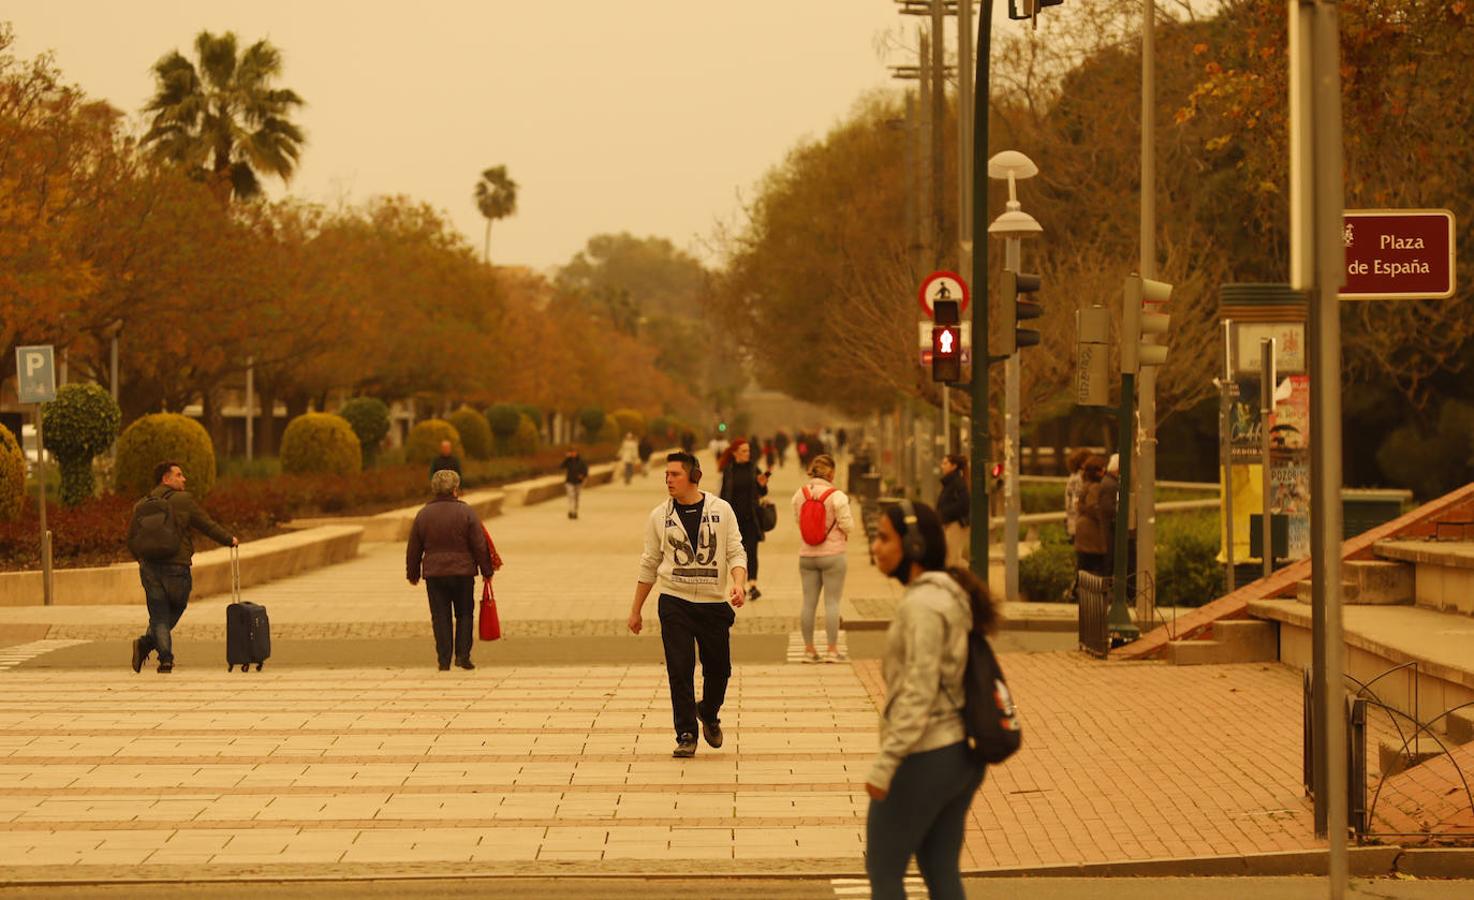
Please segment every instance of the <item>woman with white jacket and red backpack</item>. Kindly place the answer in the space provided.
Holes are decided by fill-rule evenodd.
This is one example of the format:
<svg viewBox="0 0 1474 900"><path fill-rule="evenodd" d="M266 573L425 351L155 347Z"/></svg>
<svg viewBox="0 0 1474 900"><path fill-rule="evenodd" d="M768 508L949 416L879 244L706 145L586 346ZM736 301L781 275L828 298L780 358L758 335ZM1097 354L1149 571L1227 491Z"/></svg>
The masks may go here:
<svg viewBox="0 0 1474 900"><path fill-rule="evenodd" d="M799 565L803 599L800 621L805 647L803 661L807 663L838 662L844 659L838 647L840 606L847 569L848 539L855 526L848 498L833 485L836 466L833 456L825 453L814 457L808 467L809 480L795 493L792 502L802 541L799 552ZM821 591L824 599L826 619L827 655L820 658L814 643L816 613Z"/></svg>

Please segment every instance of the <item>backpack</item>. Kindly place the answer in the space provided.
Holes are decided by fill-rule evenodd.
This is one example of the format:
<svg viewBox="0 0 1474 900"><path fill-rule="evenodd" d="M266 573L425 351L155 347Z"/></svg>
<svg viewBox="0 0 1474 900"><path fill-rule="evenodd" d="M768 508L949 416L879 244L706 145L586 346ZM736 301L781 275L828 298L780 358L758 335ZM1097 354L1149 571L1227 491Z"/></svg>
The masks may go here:
<svg viewBox="0 0 1474 900"><path fill-rule="evenodd" d="M825 500L837 490L832 487L826 490L817 498L810 494L809 487L805 486L802 490L804 500L799 513L799 530L802 538L807 545L816 546L824 544L835 524L826 525L827 513Z"/></svg>
<svg viewBox="0 0 1474 900"><path fill-rule="evenodd" d="M179 550L182 542L177 526L173 509L166 494L158 497L152 496L146 497L135 506L127 538L127 547L134 558L141 562L163 562L172 558Z"/></svg>
<svg viewBox="0 0 1474 900"><path fill-rule="evenodd" d="M990 764L1001 763L1017 752L1021 745L1021 725L1016 708L996 657L984 635L976 630L968 632L968 655L964 672L965 697L961 711L970 754L979 762Z"/></svg>

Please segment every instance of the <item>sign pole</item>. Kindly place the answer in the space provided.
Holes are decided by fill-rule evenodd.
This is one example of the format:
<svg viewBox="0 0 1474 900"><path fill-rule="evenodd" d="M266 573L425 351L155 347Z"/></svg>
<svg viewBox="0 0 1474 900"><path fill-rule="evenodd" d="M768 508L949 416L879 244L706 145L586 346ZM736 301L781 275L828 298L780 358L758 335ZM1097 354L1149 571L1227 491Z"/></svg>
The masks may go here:
<svg viewBox="0 0 1474 900"><path fill-rule="evenodd" d="M45 456L43 430L43 404L38 403L35 407L35 423L37 443L37 466L38 512L40 531L40 544L42 567L43 605L50 606L53 602L52 554L51 537L47 523L46 495L47 469L45 462Z"/></svg>
<svg viewBox="0 0 1474 900"><path fill-rule="evenodd" d="M970 534L971 570L986 586L989 582L989 517L988 477L982 477L991 446L989 403L989 333L988 320L990 289L987 246L973 247L970 284L980 298L972 307L973 345L976 350L970 387L971 413L970 445L972 474L970 504L974 521ZM987 171L989 120L991 27L994 0L982 0L976 47L976 67L972 122L973 134L972 149L973 171L972 235L986 234L987 179L977 177L977 173Z"/></svg>
<svg viewBox="0 0 1474 900"><path fill-rule="evenodd" d="M1233 320L1224 320L1223 327L1225 362L1224 375L1220 395L1223 470L1224 486L1222 496L1222 514L1224 522L1226 574L1226 593L1231 594L1236 590L1234 519L1233 512L1232 452L1233 398L1237 388L1234 379L1234 358L1232 342L1233 330Z"/></svg>
<svg viewBox="0 0 1474 900"><path fill-rule="evenodd" d="M1272 497L1270 420L1275 408L1275 393L1277 378L1275 356L1276 345L1274 338L1263 338L1261 342L1261 437L1262 458L1261 489L1262 494L1261 553L1263 564L1263 577L1267 578L1273 574L1274 566Z"/></svg>

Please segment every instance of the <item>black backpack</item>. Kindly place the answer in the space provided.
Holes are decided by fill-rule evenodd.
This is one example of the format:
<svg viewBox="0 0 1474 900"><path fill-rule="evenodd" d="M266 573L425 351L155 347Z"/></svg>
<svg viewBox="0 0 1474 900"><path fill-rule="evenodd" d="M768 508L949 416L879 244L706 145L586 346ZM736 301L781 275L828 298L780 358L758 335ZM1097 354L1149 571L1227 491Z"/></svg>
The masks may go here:
<svg viewBox="0 0 1474 900"><path fill-rule="evenodd" d="M168 499L169 492L161 496L149 496L140 501L135 507L127 539L127 546L133 557L141 562L164 562L174 557L178 552L182 543L171 504Z"/></svg>
<svg viewBox="0 0 1474 900"><path fill-rule="evenodd" d="M1015 705L996 657L985 635L976 629L968 632L968 656L963 675L965 695L961 711L970 754L979 762L998 765L1020 750L1022 735L1021 723Z"/></svg>

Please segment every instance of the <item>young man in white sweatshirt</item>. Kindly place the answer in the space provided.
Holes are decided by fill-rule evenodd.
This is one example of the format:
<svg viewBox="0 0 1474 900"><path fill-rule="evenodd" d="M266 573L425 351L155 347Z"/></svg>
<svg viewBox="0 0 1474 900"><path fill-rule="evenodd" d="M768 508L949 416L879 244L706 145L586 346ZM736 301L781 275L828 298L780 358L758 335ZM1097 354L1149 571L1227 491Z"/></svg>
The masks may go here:
<svg viewBox="0 0 1474 900"><path fill-rule="evenodd" d="M637 635L643 628L642 609L652 589L658 586L658 613L661 626L677 742L673 757L686 758L695 756L697 724L710 747L720 747L724 739L718 719L731 671L730 630L737 609L745 604L746 556L735 514L727 502L700 489L701 471L698 459L689 453L668 454L665 477L669 498L652 510L646 529L640 571L627 627ZM698 650L703 672L703 697L698 704L694 691L694 674Z"/></svg>

